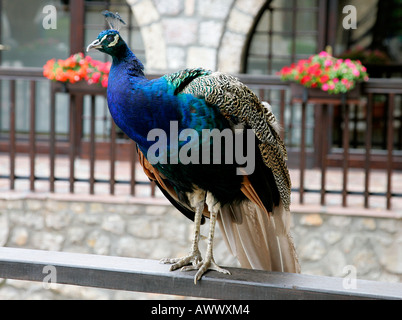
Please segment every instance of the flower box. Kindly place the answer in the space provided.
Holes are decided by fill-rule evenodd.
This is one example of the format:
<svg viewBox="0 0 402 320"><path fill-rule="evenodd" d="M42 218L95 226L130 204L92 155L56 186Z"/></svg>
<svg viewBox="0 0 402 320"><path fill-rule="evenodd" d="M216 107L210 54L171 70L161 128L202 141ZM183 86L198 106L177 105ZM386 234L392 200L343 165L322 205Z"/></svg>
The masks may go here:
<svg viewBox="0 0 402 320"><path fill-rule="evenodd" d="M93 59L89 56L86 56L82 53L76 53L65 60L57 59L59 60L53 59L47 61L43 68L43 75L50 80L71 84L85 83L81 85L85 88L85 84L107 88L108 78L111 65L111 62L103 62Z"/></svg>
<svg viewBox="0 0 402 320"><path fill-rule="evenodd" d="M327 98L333 100L341 99L346 96L349 99L355 99L359 97L359 83L368 80L367 68L362 65L360 61L353 61L349 59L336 59L326 52L322 52L317 55L312 56L308 59L303 59L292 65L283 67L279 73L283 81L290 81L298 85L299 89L295 86L293 90L294 96L298 96L299 99L303 98L307 99L306 95L311 99L312 97L319 99Z"/></svg>
<svg viewBox="0 0 402 320"><path fill-rule="evenodd" d="M292 100L308 102L306 101L311 100L315 100L342 101L343 96L348 100L356 100L360 98L361 94L361 87L358 82L353 89L345 93L331 94L318 88L308 88L298 83L291 82L290 85L291 90Z"/></svg>
<svg viewBox="0 0 402 320"><path fill-rule="evenodd" d="M103 87L95 84L89 84L86 82L82 81L74 83L65 82L59 81L56 81L52 82L52 89L56 92L62 92L72 94L79 94L102 95L106 95L107 90Z"/></svg>

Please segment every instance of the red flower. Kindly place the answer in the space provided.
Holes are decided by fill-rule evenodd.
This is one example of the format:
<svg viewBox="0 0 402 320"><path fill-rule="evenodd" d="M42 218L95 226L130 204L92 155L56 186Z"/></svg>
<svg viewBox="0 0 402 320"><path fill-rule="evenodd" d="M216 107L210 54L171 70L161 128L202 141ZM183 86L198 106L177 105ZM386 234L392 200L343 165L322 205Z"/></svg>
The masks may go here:
<svg viewBox="0 0 402 320"><path fill-rule="evenodd" d="M92 75L92 79L94 83L98 83L101 76L100 72L96 72Z"/></svg>
<svg viewBox="0 0 402 320"><path fill-rule="evenodd" d="M43 75L47 78L51 80L74 83L79 81L86 80L89 84L98 83L106 88L107 84L107 81L111 63L109 62L104 63L93 59L89 56L86 56L82 53L78 53L69 57L65 60L58 59L60 60L51 59L43 66Z"/></svg>
<svg viewBox="0 0 402 320"><path fill-rule="evenodd" d="M310 81L311 81L312 77L311 79L311 76L307 75L303 77L300 82L301 82L302 85L304 85Z"/></svg>
<svg viewBox="0 0 402 320"><path fill-rule="evenodd" d="M358 61L356 61L337 59L325 52L321 52L320 54L312 56L307 59L299 60L297 63L290 66L283 67L280 73L282 81L294 81L308 87L319 88L330 93L334 93L345 92L352 88L357 81L368 81L367 69Z"/></svg>
<svg viewBox="0 0 402 320"><path fill-rule="evenodd" d="M329 79L329 76L325 74L326 75L324 75L320 78L320 82L322 83L326 83Z"/></svg>
<svg viewBox="0 0 402 320"><path fill-rule="evenodd" d="M108 76L106 75L104 75L101 82L102 87L107 87L108 83Z"/></svg>
<svg viewBox="0 0 402 320"><path fill-rule="evenodd" d="M314 71L314 76L318 77L321 76L322 72L320 69L318 69Z"/></svg>

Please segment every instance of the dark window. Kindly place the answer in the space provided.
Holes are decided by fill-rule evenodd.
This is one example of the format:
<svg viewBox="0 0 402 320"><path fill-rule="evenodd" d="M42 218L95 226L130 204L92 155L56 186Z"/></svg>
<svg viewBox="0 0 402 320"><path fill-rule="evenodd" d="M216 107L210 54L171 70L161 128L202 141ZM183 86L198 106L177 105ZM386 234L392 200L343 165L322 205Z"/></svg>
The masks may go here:
<svg viewBox="0 0 402 320"><path fill-rule="evenodd" d="M319 9L317 0L297 0L289 1L277 0L267 1L267 4L256 20L253 30L246 49L246 55L244 71L248 73L259 74L274 74L284 66L290 64L317 52L318 48L318 17Z"/></svg>
<svg viewBox="0 0 402 320"><path fill-rule="evenodd" d="M1 38L0 42L5 50L0 51L1 59L1 66L16 67L42 67L46 61L55 57L60 58L67 58L69 54L69 42L70 14L66 5L61 1L52 1L36 0L24 1L6 0L0 1L1 25ZM56 11L56 17L51 17L56 19L56 28L44 28L43 23L49 21L49 12L43 8L50 3Z"/></svg>

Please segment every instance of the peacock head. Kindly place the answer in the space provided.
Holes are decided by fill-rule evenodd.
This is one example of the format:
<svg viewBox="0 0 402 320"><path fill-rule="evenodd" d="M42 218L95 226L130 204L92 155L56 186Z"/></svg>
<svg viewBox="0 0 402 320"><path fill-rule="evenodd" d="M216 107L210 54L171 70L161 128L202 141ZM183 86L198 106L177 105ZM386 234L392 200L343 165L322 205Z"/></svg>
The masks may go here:
<svg viewBox="0 0 402 320"><path fill-rule="evenodd" d="M113 13L107 10L102 13L105 17L110 27L110 29L101 32L95 40L87 47L87 51L92 49L96 49L100 51L108 54L112 56L118 55L119 51L126 46L124 41L119 34L119 30L121 26L126 24L123 20L118 13Z"/></svg>
<svg viewBox="0 0 402 320"><path fill-rule="evenodd" d="M87 50L88 51L92 49L96 49L100 51L112 55L110 56L114 56L118 53L121 46L125 45L124 41L117 30L110 29L108 30L102 31L98 36L92 43L88 45Z"/></svg>

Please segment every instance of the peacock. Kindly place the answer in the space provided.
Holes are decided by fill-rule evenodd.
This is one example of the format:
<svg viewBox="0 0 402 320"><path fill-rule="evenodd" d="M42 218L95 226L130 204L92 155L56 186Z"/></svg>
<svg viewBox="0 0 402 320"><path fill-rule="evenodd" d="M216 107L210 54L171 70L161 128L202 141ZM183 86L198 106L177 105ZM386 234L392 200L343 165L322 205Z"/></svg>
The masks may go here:
<svg viewBox="0 0 402 320"><path fill-rule="evenodd" d="M187 256L178 258L163 258L160 263L171 264L170 270L196 270L194 278L195 284L210 269L226 274L231 274L215 262L213 248L216 222L218 222L228 248L238 259L242 267L266 270L297 273L300 269L294 244L290 232L290 199L291 181L286 163L287 155L285 146L280 137L278 123L268 104L259 100L257 96L234 76L201 68L186 69L150 80L145 77L143 64L130 49L118 31L125 23L118 14L105 11L104 15L111 28L101 32L95 40L87 47L87 51L96 49L111 56L113 60L109 75L107 94L108 107L115 122L136 144L140 162L148 178L155 182L165 196L180 212L193 221L194 227L191 249ZM200 228L206 217L210 220L206 251L204 259L199 249ZM248 163L245 169L245 151Z"/></svg>

